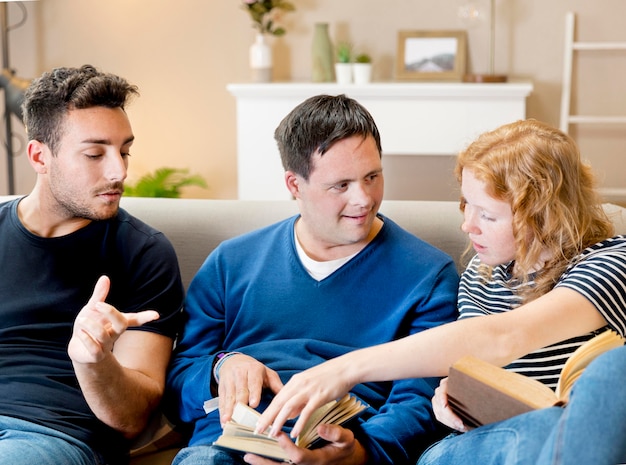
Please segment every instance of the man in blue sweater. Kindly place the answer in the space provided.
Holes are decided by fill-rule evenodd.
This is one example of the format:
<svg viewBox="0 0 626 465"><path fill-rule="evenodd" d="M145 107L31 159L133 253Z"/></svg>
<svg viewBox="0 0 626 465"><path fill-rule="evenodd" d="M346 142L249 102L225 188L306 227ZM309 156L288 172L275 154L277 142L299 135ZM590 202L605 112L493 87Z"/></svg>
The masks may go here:
<svg viewBox="0 0 626 465"><path fill-rule="evenodd" d="M274 463L252 454L238 455L210 446L221 433L221 424L230 418L236 400L262 410L271 398L293 374L354 349L393 340L455 319L458 276L451 258L402 229L390 219L378 213L384 192L380 136L372 116L356 101L345 96L320 96L303 101L280 124L275 133L284 168L286 185L299 207L299 215L223 243L206 260L189 287L186 304L186 322L167 381L169 402L183 422L190 424L193 432L188 447L177 454L174 465L261 463ZM327 425L319 427L320 436L329 442L316 450L301 449L285 439L280 440L293 463L322 464L414 464L419 455L440 433L431 413L430 403L436 380L410 379L392 382L358 385L352 392L371 407L349 428Z"/></svg>

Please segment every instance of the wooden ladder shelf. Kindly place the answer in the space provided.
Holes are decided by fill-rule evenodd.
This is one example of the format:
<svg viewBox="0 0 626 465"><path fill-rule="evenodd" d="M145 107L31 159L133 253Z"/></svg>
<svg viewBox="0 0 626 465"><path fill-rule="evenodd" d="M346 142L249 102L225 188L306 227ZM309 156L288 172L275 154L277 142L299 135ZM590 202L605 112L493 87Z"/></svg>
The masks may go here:
<svg viewBox="0 0 626 465"><path fill-rule="evenodd" d="M601 124L626 123L626 116L595 116L573 115L570 113L570 109L572 89L571 87L572 81L573 59L575 51L599 51L622 50L626 51L626 42L581 42L575 41L575 14L571 12L566 13L565 36L565 43L564 64L560 119L560 129L567 133L569 130L569 124L580 124L584 123Z"/></svg>

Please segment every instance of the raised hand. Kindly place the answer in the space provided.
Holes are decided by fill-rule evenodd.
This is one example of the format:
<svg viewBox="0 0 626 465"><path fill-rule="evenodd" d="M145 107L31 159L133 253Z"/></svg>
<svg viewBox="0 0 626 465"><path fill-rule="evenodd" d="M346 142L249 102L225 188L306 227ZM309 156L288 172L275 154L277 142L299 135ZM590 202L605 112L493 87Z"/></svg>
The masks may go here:
<svg viewBox="0 0 626 465"><path fill-rule="evenodd" d="M121 313L111 305L104 303L110 288L110 281L108 277L102 275L95 285L93 294L87 303L78 314L74 322L73 331L68 347L68 353L73 362L85 364L99 362L112 352L114 344L120 336L129 326L139 326L159 318L159 313L150 310L134 313Z"/></svg>

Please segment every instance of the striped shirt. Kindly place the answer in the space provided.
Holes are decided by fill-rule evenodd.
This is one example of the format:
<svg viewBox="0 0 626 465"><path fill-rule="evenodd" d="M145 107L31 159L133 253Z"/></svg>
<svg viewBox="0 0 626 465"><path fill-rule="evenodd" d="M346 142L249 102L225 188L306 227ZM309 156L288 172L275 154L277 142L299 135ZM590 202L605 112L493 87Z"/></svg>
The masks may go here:
<svg viewBox="0 0 626 465"><path fill-rule="evenodd" d="M626 336L626 236L615 236L589 247L574 259L560 278L555 287L566 287L580 293L590 301L608 322L607 327L616 330L621 336ZM479 272L480 261L476 255L471 261L461 278L458 299L460 318L488 315L508 311L521 305L521 298L516 294L521 284L512 279L511 273L514 263L512 262L494 267L492 275L487 281ZM561 342L533 352L510 364L506 368L538 380L555 389L559 375L567 358L584 342L600 332L601 330ZM534 285L532 279L526 285Z"/></svg>

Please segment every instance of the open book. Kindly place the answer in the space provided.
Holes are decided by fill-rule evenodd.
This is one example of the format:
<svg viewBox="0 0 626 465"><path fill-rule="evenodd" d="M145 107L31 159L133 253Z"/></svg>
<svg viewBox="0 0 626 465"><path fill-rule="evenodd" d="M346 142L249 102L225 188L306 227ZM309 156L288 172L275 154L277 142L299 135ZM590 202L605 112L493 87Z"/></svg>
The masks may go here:
<svg viewBox="0 0 626 465"><path fill-rule="evenodd" d="M288 461L285 451L278 444L277 439L269 436L268 431L260 434L254 433L257 421L260 415L257 411L241 403L237 403L234 410L231 420L224 425L222 434L212 445L242 452L247 452L281 461ZM323 424L333 424L342 425L362 412L368 407L353 396L347 395L337 401L332 401L317 409L306 423L301 433L296 439L296 445L305 448L313 448L322 441L317 432L317 426Z"/></svg>
<svg viewBox="0 0 626 465"><path fill-rule="evenodd" d="M600 354L624 344L624 339L612 330L608 330L585 342L572 354L563 367L556 390L554 391L539 381L494 365L471 356L464 357L453 364L449 371L448 384L448 402L453 411L461 418L468 427L476 427L481 425L499 421L533 410L567 403L572 386L589 363Z"/></svg>

